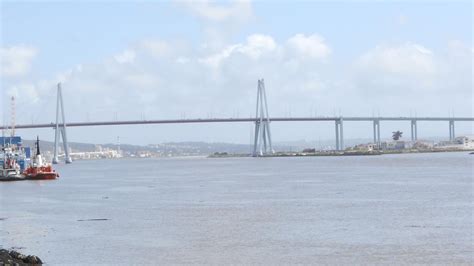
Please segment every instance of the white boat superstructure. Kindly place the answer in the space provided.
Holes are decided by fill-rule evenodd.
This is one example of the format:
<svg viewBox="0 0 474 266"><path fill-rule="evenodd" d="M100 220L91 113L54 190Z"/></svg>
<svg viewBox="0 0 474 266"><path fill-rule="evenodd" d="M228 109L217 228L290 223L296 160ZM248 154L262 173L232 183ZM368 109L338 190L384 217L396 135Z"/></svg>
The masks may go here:
<svg viewBox="0 0 474 266"><path fill-rule="evenodd" d="M5 146L0 154L0 161L3 162L0 168L0 180L4 180L3 181L23 179L25 175L22 175L20 166L16 160L16 156L11 146Z"/></svg>

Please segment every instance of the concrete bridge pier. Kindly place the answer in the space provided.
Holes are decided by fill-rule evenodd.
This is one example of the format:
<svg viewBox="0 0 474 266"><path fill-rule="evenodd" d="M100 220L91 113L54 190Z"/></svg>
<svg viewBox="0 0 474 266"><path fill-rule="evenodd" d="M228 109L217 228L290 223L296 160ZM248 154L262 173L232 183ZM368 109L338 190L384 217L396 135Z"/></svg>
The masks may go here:
<svg viewBox="0 0 474 266"><path fill-rule="evenodd" d="M455 129L454 120L450 120L449 123L449 137L450 141L453 141L455 138Z"/></svg>
<svg viewBox="0 0 474 266"><path fill-rule="evenodd" d="M344 146L343 129L343 119L341 116L339 119L335 120L335 127L336 145L336 150L344 150Z"/></svg>
<svg viewBox="0 0 474 266"><path fill-rule="evenodd" d="M374 144L378 145L377 146L377 148L380 148L381 144L380 137L380 121L378 120L374 120L373 123L373 128Z"/></svg>
<svg viewBox="0 0 474 266"><path fill-rule="evenodd" d="M412 141L416 141L417 139L417 121L415 120L411 120L411 139Z"/></svg>

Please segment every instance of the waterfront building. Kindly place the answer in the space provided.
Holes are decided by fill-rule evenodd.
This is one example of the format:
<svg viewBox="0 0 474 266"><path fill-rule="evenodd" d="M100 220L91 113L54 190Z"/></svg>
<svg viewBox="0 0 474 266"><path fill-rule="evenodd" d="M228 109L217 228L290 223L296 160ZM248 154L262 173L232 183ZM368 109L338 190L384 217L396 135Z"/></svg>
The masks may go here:
<svg viewBox="0 0 474 266"><path fill-rule="evenodd" d="M449 141L443 141L438 143L435 147L437 149L450 149L469 150L473 150L474 148L474 136L460 136L453 139L455 140Z"/></svg>

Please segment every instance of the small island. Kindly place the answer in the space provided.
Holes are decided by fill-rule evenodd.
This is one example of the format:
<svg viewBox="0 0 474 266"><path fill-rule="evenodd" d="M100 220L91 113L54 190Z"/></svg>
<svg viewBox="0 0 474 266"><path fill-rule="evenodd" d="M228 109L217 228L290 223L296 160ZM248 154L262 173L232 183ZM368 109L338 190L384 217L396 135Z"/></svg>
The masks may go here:
<svg viewBox="0 0 474 266"><path fill-rule="evenodd" d="M450 152L455 152L466 151L474 155L474 138L470 136L460 136L451 141L444 141L436 142L424 140L408 141L404 141L400 140L403 132L397 131L393 133L392 140L379 143L372 143L360 144L341 150L318 150L314 148L307 148L300 151L278 151L271 154L265 154L258 157L294 157L317 156L368 156L390 154L415 153L427 153ZM222 152L215 152L207 157L212 158L247 157L252 157L252 154L245 154Z"/></svg>

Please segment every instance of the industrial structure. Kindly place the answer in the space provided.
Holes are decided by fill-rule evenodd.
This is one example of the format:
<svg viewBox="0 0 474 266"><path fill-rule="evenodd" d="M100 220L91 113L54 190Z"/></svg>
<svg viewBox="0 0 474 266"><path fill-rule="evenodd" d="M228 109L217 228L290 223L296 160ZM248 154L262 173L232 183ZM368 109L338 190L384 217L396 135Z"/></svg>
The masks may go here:
<svg viewBox="0 0 474 266"><path fill-rule="evenodd" d="M272 154L273 152L270 127L270 122L298 122L305 121L309 122L328 121L335 121L336 150L345 150L343 130L344 122L360 122L365 121L373 123L373 137L374 143L377 147L381 147L380 127L381 121L406 121L411 123L411 140L414 141L418 140L417 127L417 122L422 121L433 121L448 122L449 128L449 138L451 142L456 138L455 133L455 122L474 122L474 117L384 117L380 116L376 117L344 117L340 116L328 117L269 117L267 99L265 90L264 79L258 80L257 93L256 117L252 118L235 118L179 119L157 120L140 120L118 121L86 122L72 122L67 124L68 127L104 126L127 125L165 124L206 123L233 123L250 122L255 123L255 132L254 139L253 156L262 156ZM55 138L53 163L58 163L58 156L60 137L62 138L66 164L72 162L70 155L67 141L66 124L64 110L64 104L62 94L61 84L59 82L57 90L56 123L44 124L30 124L16 125L13 122L11 126L0 126L2 130L6 129L49 128L55 128ZM14 120L14 113L11 118Z"/></svg>

